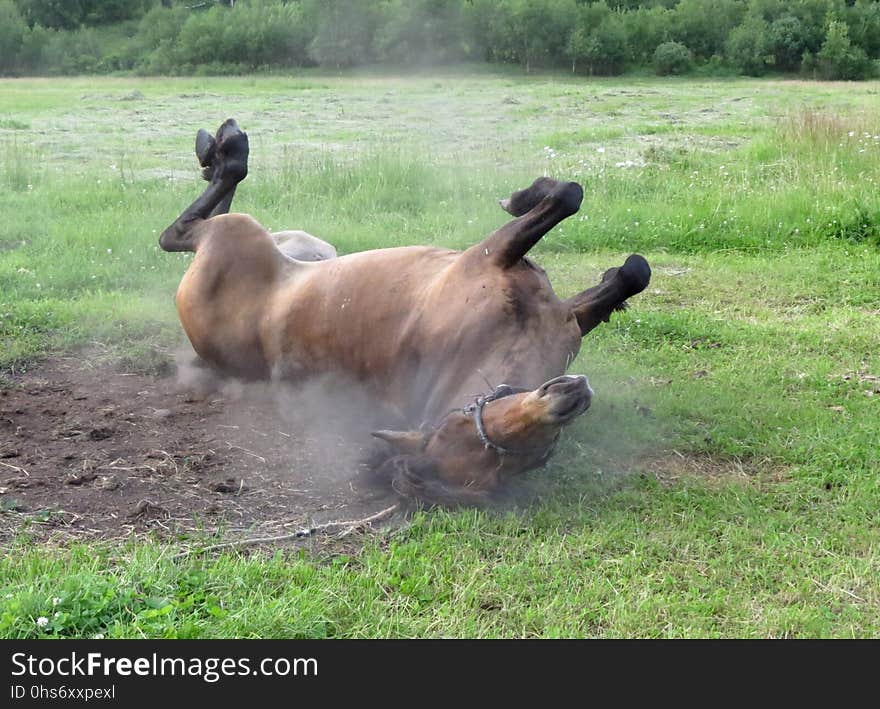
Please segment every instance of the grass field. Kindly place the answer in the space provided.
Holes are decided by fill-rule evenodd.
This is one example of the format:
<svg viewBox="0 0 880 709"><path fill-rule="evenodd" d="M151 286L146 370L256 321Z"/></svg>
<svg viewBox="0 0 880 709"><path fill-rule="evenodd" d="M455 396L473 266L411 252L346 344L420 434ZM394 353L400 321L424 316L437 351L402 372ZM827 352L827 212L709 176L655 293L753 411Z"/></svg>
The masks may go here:
<svg viewBox="0 0 880 709"><path fill-rule="evenodd" d="M261 78L0 80L0 364L7 380L41 355L99 344L117 358L145 367L181 340L172 298L188 256L159 253L156 236L201 189L191 151L194 132L234 115L251 136L251 174L234 203L272 228L303 228L349 251L404 244L469 245L504 221L495 201L543 173L579 180L587 193L580 214L557 227L533 252L563 297L578 291L630 252L642 252L655 268L651 286L612 322L589 335L571 371L588 373L597 395L592 409L567 436L528 509L506 513L426 512L397 532L372 535L355 551L234 553L176 561L166 543L32 545L26 532L0 558L0 636L144 637L509 637L878 636L880 628L880 82L842 84L791 81L593 80L482 75L396 78L307 76Z"/></svg>

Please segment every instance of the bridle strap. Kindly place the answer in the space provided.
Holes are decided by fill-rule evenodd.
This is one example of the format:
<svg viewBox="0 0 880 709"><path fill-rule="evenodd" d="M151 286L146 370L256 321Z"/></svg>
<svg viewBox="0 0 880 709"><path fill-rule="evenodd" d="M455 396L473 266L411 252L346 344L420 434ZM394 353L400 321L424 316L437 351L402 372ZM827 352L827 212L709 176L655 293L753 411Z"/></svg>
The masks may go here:
<svg viewBox="0 0 880 709"><path fill-rule="evenodd" d="M503 384L495 388L492 393L482 397L478 397L475 402L462 409L463 413L473 419L478 437L483 444L485 448L493 451L502 457L508 455L529 455L539 451L543 451L540 461L545 461L550 457L558 441L561 432L561 428L548 447L522 448L511 448L503 446L491 440L486 431L483 421L483 410L488 403L507 396L528 391L528 389L514 387Z"/></svg>

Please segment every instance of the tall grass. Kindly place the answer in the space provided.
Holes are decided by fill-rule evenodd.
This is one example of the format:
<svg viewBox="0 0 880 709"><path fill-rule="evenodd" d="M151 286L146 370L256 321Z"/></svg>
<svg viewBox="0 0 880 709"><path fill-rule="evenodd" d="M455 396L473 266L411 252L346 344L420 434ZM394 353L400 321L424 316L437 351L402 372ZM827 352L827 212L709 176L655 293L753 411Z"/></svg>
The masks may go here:
<svg viewBox="0 0 880 709"><path fill-rule="evenodd" d="M833 240L877 243L880 225L880 112L846 115L805 109L784 115L733 150L723 151L649 147L623 164L603 159L577 160L578 152L553 156L555 173L576 174L585 187L586 198L581 214L572 225L560 228L566 239L548 240L570 250L618 246L629 249L665 249L693 253L718 250L773 251L814 246Z"/></svg>
<svg viewBox="0 0 880 709"><path fill-rule="evenodd" d="M45 172L44 163L44 157L32 143L13 138L0 139L0 187L19 192L33 189L43 176Z"/></svg>

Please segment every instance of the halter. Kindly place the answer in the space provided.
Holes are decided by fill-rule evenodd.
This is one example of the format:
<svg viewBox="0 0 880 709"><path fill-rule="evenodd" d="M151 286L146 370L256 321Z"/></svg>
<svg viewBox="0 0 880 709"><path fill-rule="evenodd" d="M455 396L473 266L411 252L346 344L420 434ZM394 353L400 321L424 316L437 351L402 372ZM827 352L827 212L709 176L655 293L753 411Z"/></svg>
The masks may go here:
<svg viewBox="0 0 880 709"><path fill-rule="evenodd" d="M472 404L460 409L465 415L473 418L477 434L486 449L492 450L501 457L508 455L522 455L533 454L538 451L544 450L538 462L542 464L546 462L552 454L561 434L560 428L548 447L520 448L511 448L502 446L490 439L485 429L483 421L483 409L487 404L510 395L529 391L528 389L502 384L493 389L491 393L477 398Z"/></svg>

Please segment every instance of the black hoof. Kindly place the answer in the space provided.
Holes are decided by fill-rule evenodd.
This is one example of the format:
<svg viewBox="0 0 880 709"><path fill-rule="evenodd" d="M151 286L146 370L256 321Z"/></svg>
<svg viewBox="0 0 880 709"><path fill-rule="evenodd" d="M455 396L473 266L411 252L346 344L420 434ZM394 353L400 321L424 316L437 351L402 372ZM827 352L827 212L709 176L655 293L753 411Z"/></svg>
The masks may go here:
<svg viewBox="0 0 880 709"><path fill-rule="evenodd" d="M551 197L555 198L563 212L566 216L570 216L576 213L580 208L583 198L583 189L577 182L562 183L551 192Z"/></svg>
<svg viewBox="0 0 880 709"><path fill-rule="evenodd" d="M617 275L624 279L626 286L627 298L631 297L641 292L648 286L651 276L651 269L646 259L642 256L638 254L632 254L626 260L624 264L618 271Z"/></svg>
<svg viewBox="0 0 880 709"><path fill-rule="evenodd" d="M205 129L200 129L197 133L195 145L195 152L201 167L207 167L212 166L215 158L216 141Z"/></svg>
<svg viewBox="0 0 880 709"><path fill-rule="evenodd" d="M248 173L249 140L246 133L241 131L234 119L229 119L221 125L217 132L215 154L215 166L220 170L219 177L223 179L230 178L237 182L244 180Z"/></svg>
<svg viewBox="0 0 880 709"><path fill-rule="evenodd" d="M537 178L529 187L515 192L507 199L500 200L499 203L503 209L515 217L522 216L533 208L542 200L559 184L556 180L546 176Z"/></svg>

